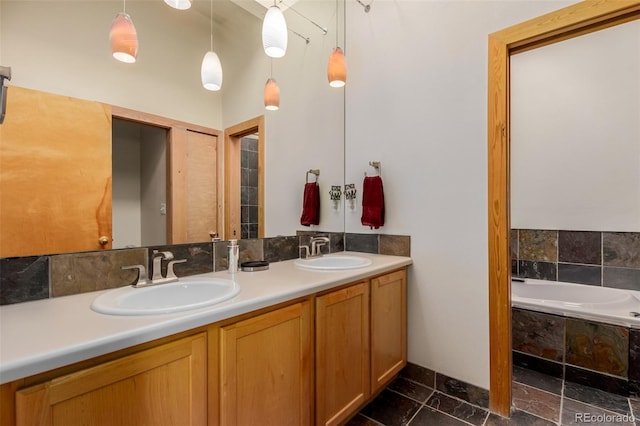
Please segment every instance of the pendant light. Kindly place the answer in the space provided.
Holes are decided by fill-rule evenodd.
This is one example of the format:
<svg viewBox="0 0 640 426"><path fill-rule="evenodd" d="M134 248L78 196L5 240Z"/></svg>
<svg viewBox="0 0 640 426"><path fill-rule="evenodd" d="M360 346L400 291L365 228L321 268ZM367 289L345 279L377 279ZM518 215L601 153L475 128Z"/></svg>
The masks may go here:
<svg viewBox="0 0 640 426"><path fill-rule="evenodd" d="M220 60L218 56L213 50L213 0L211 0L210 10L211 18L211 27L210 50L204 56L201 67L201 79L204 89L212 91L217 91L221 89L223 77L223 74Z"/></svg>
<svg viewBox="0 0 640 426"><path fill-rule="evenodd" d="M331 53L328 64L328 79L330 87L337 87L337 88L345 86L346 82L347 72L346 61L343 50L338 45L338 0L336 0L336 47Z"/></svg>
<svg viewBox="0 0 640 426"><path fill-rule="evenodd" d="M110 39L112 54L114 58L122 62L129 63L135 63L138 51L138 41L136 29L130 17L126 12L126 0L123 0L123 11L118 13L112 23L110 34Z"/></svg>
<svg viewBox="0 0 640 426"><path fill-rule="evenodd" d="M276 80L272 78L273 73L272 69L273 67L271 59L271 75L268 79L265 85L264 92L264 105L267 110L278 110L280 101L280 92Z"/></svg>
<svg viewBox="0 0 640 426"><path fill-rule="evenodd" d="M164 0L165 3L173 8L180 10L186 10L190 8L191 6L191 0Z"/></svg>
<svg viewBox="0 0 640 426"><path fill-rule="evenodd" d="M263 23L262 30L262 41L264 50L267 56L274 58L280 58L284 56L286 52L288 39L288 35L286 23L284 16L280 8L276 6L274 0L274 5L267 10Z"/></svg>

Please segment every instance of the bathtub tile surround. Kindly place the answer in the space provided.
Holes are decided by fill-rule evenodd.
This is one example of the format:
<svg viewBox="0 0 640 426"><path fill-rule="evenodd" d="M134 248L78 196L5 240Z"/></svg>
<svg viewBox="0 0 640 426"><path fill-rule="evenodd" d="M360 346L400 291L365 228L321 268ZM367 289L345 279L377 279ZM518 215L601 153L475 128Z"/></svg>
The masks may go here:
<svg viewBox="0 0 640 426"><path fill-rule="evenodd" d="M48 277L49 271L49 256L29 256L31 257L9 258L4 258L0 259L0 305L3 305L49 298L50 294Z"/></svg>
<svg viewBox="0 0 640 426"><path fill-rule="evenodd" d="M136 282L138 274L137 270L122 270L120 266L141 264L147 265L147 249L138 249L103 251L56 255L50 257L50 277L51 297L57 297L118 287L126 283L132 284Z"/></svg>
<svg viewBox="0 0 640 426"><path fill-rule="evenodd" d="M631 328L629 338L629 382L630 394L640 399L640 330ZM640 410L638 413L640 418Z"/></svg>
<svg viewBox="0 0 640 426"><path fill-rule="evenodd" d="M640 291L640 232L606 232L584 231L544 230L512 229L511 237L512 274L522 277L635 290Z"/></svg>
<svg viewBox="0 0 640 426"><path fill-rule="evenodd" d="M563 362L565 339L565 320L563 317L524 310L516 309L512 309L512 346L514 350L549 360L559 362Z"/></svg>
<svg viewBox="0 0 640 426"><path fill-rule="evenodd" d="M567 317L566 322L566 363L580 367L621 377L628 377L629 339L629 329L622 327L575 319Z"/></svg>
<svg viewBox="0 0 640 426"><path fill-rule="evenodd" d="M516 308L512 308L512 333L513 365L541 372L551 376L625 396L637 395L638 377L640 367L639 330L581 319L560 316Z"/></svg>
<svg viewBox="0 0 640 426"><path fill-rule="evenodd" d="M176 259L189 259L186 263L174 265L177 277L227 269L228 240L212 243L198 243L76 253L10 258L0 258L0 305L11 304L118 287L135 282L138 273L134 270L120 270L121 266L138 264L147 265L150 274L152 250L171 251ZM327 235L330 239L327 253L344 251L347 240L352 242L347 250L381 254L408 256L410 251L410 236L366 234L353 234L301 231L297 235L258 239L240 239L240 262L259 260L274 262L298 258L298 245L307 244L312 235ZM165 274L167 262L163 260L162 269Z"/></svg>

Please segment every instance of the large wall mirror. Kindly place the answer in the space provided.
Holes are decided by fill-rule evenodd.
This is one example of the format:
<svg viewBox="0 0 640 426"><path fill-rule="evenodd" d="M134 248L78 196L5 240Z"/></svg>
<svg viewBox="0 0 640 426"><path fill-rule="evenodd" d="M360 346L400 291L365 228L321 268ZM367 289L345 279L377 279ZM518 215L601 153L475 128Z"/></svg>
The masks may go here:
<svg viewBox="0 0 640 426"><path fill-rule="evenodd" d="M490 409L508 418L511 404L511 300L510 289L511 273L510 250L511 206L513 200L510 193L512 182L518 186L525 181L525 176L518 176L519 171L511 170L511 155L517 158L523 154L517 150L530 149L523 146L516 147L516 136L544 138L551 133L556 136L560 131L543 126L547 135L541 136L536 129L528 129L526 135L514 126L518 121L522 122L524 117L511 117L512 108L522 111L534 105L519 105L512 90L521 91L517 77L512 81L514 70L510 67L513 58L515 68L519 67L517 54L537 56L537 49L555 48L556 43L576 42L574 38L587 35L599 37L596 31L635 31L635 51L626 53L636 56L634 94L636 101L638 96L637 37L637 21L640 16L640 0L603 2L585 1L502 30L489 35L488 112L488 194L489 216L488 236L489 266L490 363ZM630 166L620 166L619 186L631 188L625 193L631 198L629 207L637 206L633 194L638 188L637 160L638 147L632 143L617 147L635 156ZM591 150L599 151L601 155L619 160L614 145L619 141L602 140L605 136L601 135L594 141ZM540 181L547 187L556 182L546 182L545 168L538 164L537 168L528 170L527 182ZM526 220L521 210L522 194L514 194L515 200L514 221ZM637 103L635 103L635 119L621 126L629 128L631 138L638 136ZM581 156L587 161L587 146L580 146L579 151L572 156L570 162ZM581 122L579 127L589 124L606 127L599 117L592 117L591 123ZM552 156L551 162L557 161L556 155L528 151L535 158ZM579 80L574 74L572 83L565 83L560 90L568 90ZM606 133L606 138L618 135L620 128L610 129ZM618 29L613 27L633 22L633 26ZM596 192L591 180L590 194L595 196ZM566 213L555 216L554 221L561 220ZM599 185L612 184L609 180L601 181ZM588 92L578 90L580 96L586 96ZM611 212L603 212L609 221ZM566 149L556 146L555 151ZM617 122L620 117L609 119ZM586 222L577 226L587 227ZM589 202L588 198L579 203ZM615 221L623 223L619 217ZM561 185L568 181L563 179Z"/></svg>
<svg viewBox="0 0 640 426"><path fill-rule="evenodd" d="M195 130L188 137L206 133L198 129L213 129L219 151L215 161L222 165L224 132L245 123L260 122L264 149L260 160L263 192L259 203L241 211L243 216L262 214L262 230L243 234L223 235L222 224L217 231L226 238L293 235L300 229L334 232L344 232L343 206L333 210L329 195L330 185L344 185L344 89L329 88L326 75L327 61L336 41L336 28L344 26L344 7L336 8L336 1L304 0L281 3L289 27L287 52L284 58L270 59L263 52L261 38L262 20L267 8L256 1L236 0L195 0L191 9L179 12L160 1L154 2L143 0L79 2L71 1L37 1L29 2L8 0L0 3L0 64L12 67L13 78L7 85L113 106L115 111L110 124L116 141L113 145L113 190L120 208L113 216L113 248L162 244L170 239L162 232L168 228L160 221L169 188L155 185L168 171L162 167L146 167L166 163L168 136L166 127L141 124L129 114L122 120L121 111L138 112L183 123L192 123ZM136 64L120 64L110 56L109 29L113 18L124 7L136 26L140 45ZM308 228L299 225L306 171L310 169L320 169L321 211L319 225ZM224 74L222 91L210 92L203 89L200 80L200 63L212 44L221 59ZM264 84L269 76L277 79L281 95L279 111L265 111L263 103ZM19 172L55 183L57 176L31 173L35 165L26 158ZM156 218L141 219L135 204L150 204ZM249 152L258 133L249 130L243 144ZM218 191L224 192L224 172L216 169ZM149 196L142 201L135 186L149 186ZM64 198L64 186L61 182L59 198L71 203L77 201ZM104 161L106 153L96 151L94 160ZM8 109L5 123L16 113L29 114ZM19 255L52 254L33 251ZM200 237L187 242L202 242L208 239ZM51 215L65 214L61 207ZM130 184L133 175L138 182ZM236 157L251 157L250 153Z"/></svg>

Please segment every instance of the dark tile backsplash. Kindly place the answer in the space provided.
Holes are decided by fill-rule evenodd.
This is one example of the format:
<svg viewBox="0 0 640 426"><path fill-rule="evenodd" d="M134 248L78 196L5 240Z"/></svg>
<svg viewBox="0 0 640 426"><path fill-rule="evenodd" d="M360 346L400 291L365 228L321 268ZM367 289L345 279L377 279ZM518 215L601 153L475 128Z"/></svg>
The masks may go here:
<svg viewBox="0 0 640 426"><path fill-rule="evenodd" d="M640 232L606 232L584 231L544 230L512 229L510 239L511 243L512 273L520 277L627 289L640 291Z"/></svg>
<svg viewBox="0 0 640 426"><path fill-rule="evenodd" d="M4 305L112 288L134 283L137 279L137 270L121 270L122 265L146 265L149 277L152 275L152 251L171 251L175 260L187 259L186 263L174 264L174 271L178 277L228 269L228 241L221 242L184 244L42 256L0 258L0 305ZM329 237L330 243L322 248L323 253L334 253L346 250L389 255L410 256L410 236L367 234L349 234L334 232L299 231L296 236L283 236L260 239L240 239L240 262L260 260L275 262L299 258L299 246L308 244L311 237L320 235ZM162 273L166 275L167 261L161 263Z"/></svg>

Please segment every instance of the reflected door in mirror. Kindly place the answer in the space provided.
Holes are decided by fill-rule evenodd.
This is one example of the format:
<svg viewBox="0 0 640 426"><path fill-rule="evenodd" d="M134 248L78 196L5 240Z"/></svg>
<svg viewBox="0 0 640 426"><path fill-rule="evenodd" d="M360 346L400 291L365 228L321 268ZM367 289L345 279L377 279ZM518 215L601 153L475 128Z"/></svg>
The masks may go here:
<svg viewBox="0 0 640 426"><path fill-rule="evenodd" d="M71 252L111 248L112 229L111 214L111 113L109 105L9 86L5 122L0 127L0 257L20 256L38 254Z"/></svg>

